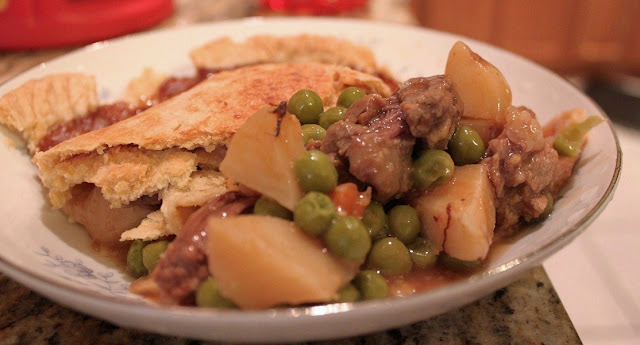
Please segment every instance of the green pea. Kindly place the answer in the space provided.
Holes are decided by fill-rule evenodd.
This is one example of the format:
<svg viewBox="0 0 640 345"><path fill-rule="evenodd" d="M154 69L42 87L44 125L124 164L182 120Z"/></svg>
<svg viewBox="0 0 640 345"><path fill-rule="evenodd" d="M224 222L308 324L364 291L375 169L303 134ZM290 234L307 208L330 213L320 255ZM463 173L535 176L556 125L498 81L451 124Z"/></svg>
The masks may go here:
<svg viewBox="0 0 640 345"><path fill-rule="evenodd" d="M582 143L582 139L587 132L605 120L603 118L596 116L591 116L582 122L570 125L561 132L555 139L553 143L553 147L561 155L574 157L578 155Z"/></svg>
<svg viewBox="0 0 640 345"><path fill-rule="evenodd" d="M426 268L434 266L437 260L438 256L438 252L434 250L429 242L424 239L419 237L419 238L408 246L409 251L414 265L419 268Z"/></svg>
<svg viewBox="0 0 640 345"><path fill-rule="evenodd" d="M166 250L169 244L169 242L165 240L161 240L146 245L142 250L143 264L147 268L149 272L153 272L154 269L158 263L162 255Z"/></svg>
<svg viewBox="0 0 640 345"><path fill-rule="evenodd" d="M345 108L349 108L353 103L362 98L366 95L363 90L356 87L349 87L344 89L339 96L336 104Z"/></svg>
<svg viewBox="0 0 640 345"><path fill-rule="evenodd" d="M292 212L286 208L282 206L274 200L264 196L262 196L255 203L253 212L254 214L271 216L285 219L290 220L292 219Z"/></svg>
<svg viewBox="0 0 640 345"><path fill-rule="evenodd" d="M408 249L403 243L396 238L392 237L388 237L380 239L374 243L369 254L367 262L368 267L378 271L384 275L391 275L407 273L412 269L412 259Z"/></svg>
<svg viewBox="0 0 640 345"><path fill-rule="evenodd" d="M413 163L412 179L416 188L421 189L425 189L434 184L440 184L449 180L453 174L454 170L454 162L449 154L443 150L429 149L420 154L420 155Z"/></svg>
<svg viewBox="0 0 640 345"><path fill-rule="evenodd" d="M443 252L438 256L438 257L441 264L447 268L456 271L462 272L466 272L471 271L481 266L482 262L481 260L473 261L467 261L458 259L451 256Z"/></svg>
<svg viewBox="0 0 640 345"><path fill-rule="evenodd" d="M143 257L142 252L147 243L141 240L134 240L131 244L127 253L127 268L131 275L137 278L144 276L148 274L148 270L143 263Z"/></svg>
<svg viewBox="0 0 640 345"><path fill-rule="evenodd" d="M322 100L314 91L303 89L295 93L290 99L287 108L289 112L297 117L302 124L308 124L317 123L320 115L323 111L323 104Z"/></svg>
<svg viewBox="0 0 640 345"><path fill-rule="evenodd" d="M196 304L198 307L213 308L234 308L235 304L230 300L226 298L221 295L219 290L218 285L215 279L211 277L200 283L196 291Z"/></svg>
<svg viewBox="0 0 640 345"><path fill-rule="evenodd" d="M310 139L317 140L323 140L326 135L326 130L319 125L315 124L307 124L301 126L303 139L306 146Z"/></svg>
<svg viewBox="0 0 640 345"><path fill-rule="evenodd" d="M294 220L297 226L301 228L303 231L312 236L318 236L323 234L329 227L334 219L337 215L336 209L331 199L327 195L313 191L306 194L296 205L294 211Z"/></svg>
<svg viewBox="0 0 640 345"><path fill-rule="evenodd" d="M356 287L353 284L349 283L342 287L338 292L338 299L335 301L341 303L354 302L360 299L360 293Z"/></svg>
<svg viewBox="0 0 640 345"><path fill-rule="evenodd" d="M485 146L483 140L477 132L468 126L461 126L456 130L448 144L448 150L456 165L474 164L479 162L482 158L485 152Z"/></svg>
<svg viewBox="0 0 640 345"><path fill-rule="evenodd" d="M360 292L362 299L367 300L387 298L388 294L388 287L385 279L381 275L374 271L370 270L363 270L357 274L354 280L354 284Z"/></svg>
<svg viewBox="0 0 640 345"><path fill-rule="evenodd" d="M317 191L328 194L337 186L338 178L338 173L331 160L327 155L317 150L311 150L306 152L294 162L294 168L298 182L307 191Z"/></svg>
<svg viewBox="0 0 640 345"><path fill-rule="evenodd" d="M541 214L537 217L530 220L528 221L531 223L536 223L544 220L549 217L552 211L554 206L554 202L553 197L550 193L546 193L545 196L547 200L547 204L545 208Z"/></svg>
<svg viewBox="0 0 640 345"><path fill-rule="evenodd" d="M346 108L338 106L332 107L328 109L321 114L319 118L318 124L325 129L327 129L334 123L343 120L346 113Z"/></svg>
<svg viewBox="0 0 640 345"><path fill-rule="evenodd" d="M360 220L352 216L339 216L334 221L324 235L324 241L327 247L334 255L347 260L359 262L364 260L371 247L371 240L365 227Z"/></svg>
<svg viewBox="0 0 640 345"><path fill-rule="evenodd" d="M388 219L381 204L377 202L373 201L366 207L362 219L363 223L367 229L370 236L373 239L386 236L388 233Z"/></svg>
<svg viewBox="0 0 640 345"><path fill-rule="evenodd" d="M388 216L389 218L390 234L396 237L401 241L406 244L413 242L416 239L420 232L421 226L420 220L417 212L413 207L406 205L398 205L390 210Z"/></svg>

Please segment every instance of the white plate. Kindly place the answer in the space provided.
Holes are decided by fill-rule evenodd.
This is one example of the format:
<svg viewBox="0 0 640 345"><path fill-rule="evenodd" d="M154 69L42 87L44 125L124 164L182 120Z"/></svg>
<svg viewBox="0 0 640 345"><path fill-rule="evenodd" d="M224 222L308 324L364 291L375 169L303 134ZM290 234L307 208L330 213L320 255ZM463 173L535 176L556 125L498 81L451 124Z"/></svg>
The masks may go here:
<svg viewBox="0 0 640 345"><path fill-rule="evenodd" d="M619 176L621 152L611 125L607 122L591 132L577 171L551 217L540 226L494 257L485 270L463 281L407 298L303 308L292 308L261 311L221 311L181 307L164 307L148 304L126 290L131 279L92 250L86 233L78 226L69 224L60 212L52 211L27 152L7 145L0 145L0 159L3 163L0 172L0 269L9 276L38 292L64 305L122 326L137 328L160 333L212 340L278 342L343 337L391 328L424 319L463 305L506 285L575 238L602 210L611 197ZM429 30L381 23L336 19L254 19L216 23L148 33L95 44L39 66L0 86L0 96L30 79L57 72L84 72L97 76L101 99L107 101L122 95L127 82L147 67L174 74L187 74L193 72L188 56L189 49L215 38L227 35L237 39L257 34L287 35L305 32L343 37L371 47L380 62L388 66L399 79L443 73L448 50L459 37ZM464 39L472 48L502 71L512 88L515 104L526 105L534 110L543 123L563 110L578 107L586 108L589 114L606 115L593 102L562 78L535 64L515 55L469 39ZM0 135L0 144L15 136L4 129Z"/></svg>

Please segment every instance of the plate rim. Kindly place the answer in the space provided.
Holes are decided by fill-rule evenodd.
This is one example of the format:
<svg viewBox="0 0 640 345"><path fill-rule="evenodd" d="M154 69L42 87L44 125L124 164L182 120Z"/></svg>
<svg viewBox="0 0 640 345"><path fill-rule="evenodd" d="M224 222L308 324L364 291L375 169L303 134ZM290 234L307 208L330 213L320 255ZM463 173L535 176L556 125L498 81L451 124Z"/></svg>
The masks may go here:
<svg viewBox="0 0 640 345"><path fill-rule="evenodd" d="M315 308L326 308L327 305L304 307L279 308L256 311L217 310L180 306L162 306L138 300L131 300L102 294L71 285L63 284L49 277L40 275L29 268L19 267L0 253L0 268L7 276L20 281L13 271L18 272L27 278L46 285L53 285L63 293L72 294L81 294L84 298L95 299L100 303L114 304L126 310L133 309L134 313L141 314L164 312L184 314L195 317L208 317L213 320L222 315L227 323L250 322L250 320L265 322L273 326L294 320L308 322L314 322L320 318L334 317L348 312L356 315L378 308L397 310L405 309L422 299L436 298L446 290L448 294L463 293L472 282L479 290L482 286L505 280L513 279L524 271L568 244L591 224L604 209L613 196L619 182L622 163L622 153L618 136L609 118L599 105L578 88L561 76L534 62L516 54L490 44L459 35L421 27L378 21L344 18L281 18L249 17L240 19L195 24L174 28L167 28L132 34L113 39L97 42L71 51L46 62L41 63L14 76L0 84L0 90L19 77L34 70L46 68L47 64L72 55L94 50L128 40L157 35L161 35L178 30L189 30L200 27L213 27L226 24L233 25L271 25L282 22L337 22L368 26L387 26L415 32L428 32L436 35L464 40L500 52L521 63L528 64L556 77L582 96L607 119L607 126L615 141L616 153L616 162L611 179L605 191L594 207L571 228L548 241L544 246L540 247L489 271L474 274L468 277L445 286L399 299L390 299L352 303L332 304L341 306L340 310L317 314L311 310ZM80 307L81 312L98 316ZM300 318L299 315L312 316L311 318ZM135 326L144 329L148 328Z"/></svg>

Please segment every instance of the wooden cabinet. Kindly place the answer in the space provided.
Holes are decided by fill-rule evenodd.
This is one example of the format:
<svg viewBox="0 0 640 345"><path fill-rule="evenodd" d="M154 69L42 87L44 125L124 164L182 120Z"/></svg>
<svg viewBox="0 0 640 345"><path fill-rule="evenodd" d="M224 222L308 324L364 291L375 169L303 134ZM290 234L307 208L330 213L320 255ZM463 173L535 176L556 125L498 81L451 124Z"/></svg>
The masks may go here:
<svg viewBox="0 0 640 345"><path fill-rule="evenodd" d="M603 73L622 72L640 75L640 0L492 0L412 0L412 8L420 23L427 27L459 34L488 42L525 56L560 72L567 73Z"/></svg>

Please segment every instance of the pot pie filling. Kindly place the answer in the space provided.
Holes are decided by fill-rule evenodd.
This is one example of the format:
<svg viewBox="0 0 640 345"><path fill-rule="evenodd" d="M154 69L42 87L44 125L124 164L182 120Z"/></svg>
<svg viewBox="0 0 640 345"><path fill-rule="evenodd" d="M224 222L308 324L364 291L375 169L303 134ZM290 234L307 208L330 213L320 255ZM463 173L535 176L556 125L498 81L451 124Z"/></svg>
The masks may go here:
<svg viewBox="0 0 640 345"><path fill-rule="evenodd" d="M285 305L342 302L407 295L464 277L483 265L493 243L517 233L523 224L544 221L572 173L588 130L603 120L577 109L564 112L542 127L531 108L512 106L510 88L498 70L459 41L451 50L444 74L396 83L366 48L335 38L304 35L284 38L259 36L241 43L219 39L191 52L198 73L190 77L166 77L148 69L129 84L126 99L98 106L94 78L71 74L47 77L27 84L0 99L0 121L24 134L53 204L86 228L95 243L127 247L127 270L138 279L130 289L160 304L229 308L260 309ZM225 99L225 90L233 85L248 95L245 99ZM157 124L169 127L158 137L139 128ZM326 43L324 48L310 42L319 39ZM348 53L335 54L330 49L337 47Z"/></svg>

